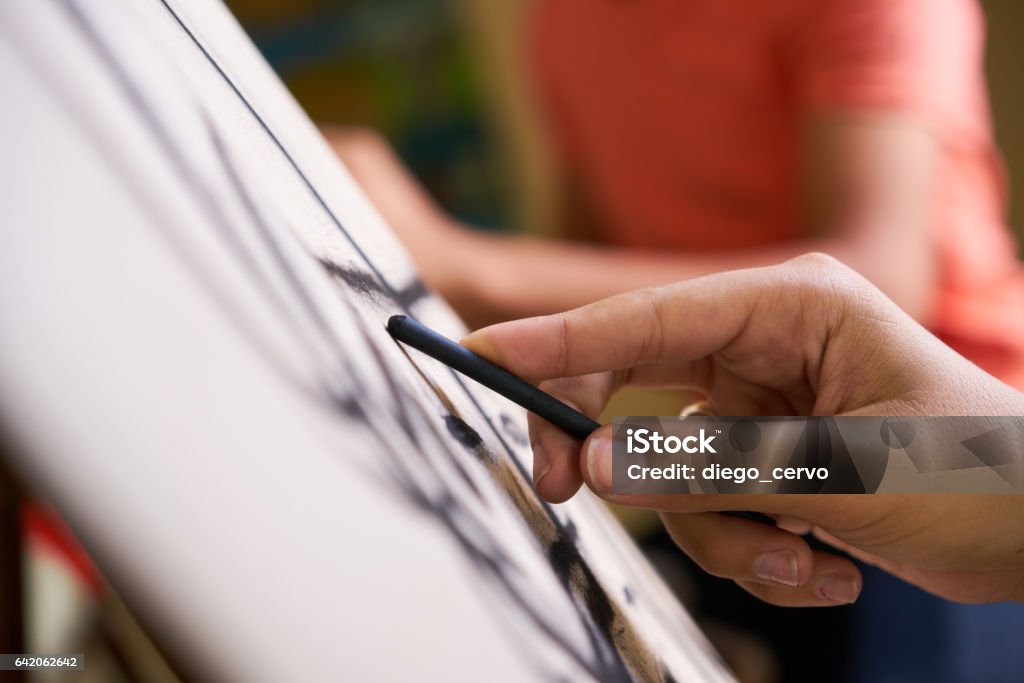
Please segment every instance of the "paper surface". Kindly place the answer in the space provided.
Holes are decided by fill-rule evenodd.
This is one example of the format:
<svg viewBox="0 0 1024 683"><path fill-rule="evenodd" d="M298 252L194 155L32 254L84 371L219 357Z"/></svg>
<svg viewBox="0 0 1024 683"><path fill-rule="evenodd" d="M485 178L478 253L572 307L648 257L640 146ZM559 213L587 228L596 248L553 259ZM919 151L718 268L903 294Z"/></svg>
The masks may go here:
<svg viewBox="0 0 1024 683"><path fill-rule="evenodd" d="M455 338L465 331L449 308L424 288L402 248L223 6L204 0L117 2L36 0L0 5L0 74L7 97L2 116L0 271L0 415L20 472L57 504L103 569L177 660L212 680L573 680L731 681L705 640L602 506L586 493L559 507L540 502L528 481L530 454L523 411L416 352L400 350L383 329L389 315L404 312Z"/></svg>

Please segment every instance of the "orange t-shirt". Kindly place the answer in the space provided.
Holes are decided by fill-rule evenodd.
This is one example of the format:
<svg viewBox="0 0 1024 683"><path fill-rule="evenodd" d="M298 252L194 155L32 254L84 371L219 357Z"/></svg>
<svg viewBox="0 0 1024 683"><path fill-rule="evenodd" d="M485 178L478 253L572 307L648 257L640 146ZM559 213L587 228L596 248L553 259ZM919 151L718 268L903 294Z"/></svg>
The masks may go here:
<svg viewBox="0 0 1024 683"><path fill-rule="evenodd" d="M585 0L538 0L533 17L530 47L536 82L557 143L573 173L581 179L605 221L595 238L621 246L694 252L776 244L802 238L798 160L802 121L815 112L838 109L896 112L919 118L939 138L942 150L930 220L939 261L939 283L931 326L938 335L987 370L1024 388L1024 275L1016 258L1016 247L1004 221L1006 198L1002 166L994 145L983 72L984 19L973 0Z"/></svg>

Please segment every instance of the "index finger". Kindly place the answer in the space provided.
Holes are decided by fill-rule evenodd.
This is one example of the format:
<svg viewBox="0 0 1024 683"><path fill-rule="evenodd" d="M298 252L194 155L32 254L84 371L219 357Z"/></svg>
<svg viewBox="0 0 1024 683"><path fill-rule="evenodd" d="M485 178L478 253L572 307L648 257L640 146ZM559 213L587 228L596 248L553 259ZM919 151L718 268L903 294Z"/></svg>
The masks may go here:
<svg viewBox="0 0 1024 683"><path fill-rule="evenodd" d="M484 328L467 336L462 343L475 352L497 363L511 372L534 382L552 378L573 376L653 364L670 358L675 361L696 360L724 348L742 331L766 285L780 279L773 269L754 269L727 273L691 280L668 286L625 293L564 313L503 323Z"/></svg>

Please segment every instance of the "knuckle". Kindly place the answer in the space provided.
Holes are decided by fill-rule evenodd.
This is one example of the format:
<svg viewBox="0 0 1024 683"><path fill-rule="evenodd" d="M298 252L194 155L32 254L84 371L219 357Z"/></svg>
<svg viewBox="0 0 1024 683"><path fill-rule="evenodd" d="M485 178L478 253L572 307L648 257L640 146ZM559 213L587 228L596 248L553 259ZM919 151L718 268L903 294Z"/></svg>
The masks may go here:
<svg viewBox="0 0 1024 683"><path fill-rule="evenodd" d="M861 276L833 256L820 252L811 252L792 259L786 263L796 274L796 279L801 287L813 291L830 292L847 287L864 280Z"/></svg>
<svg viewBox="0 0 1024 683"><path fill-rule="evenodd" d="M664 357L665 341L665 324L663 318L663 311L659 305L660 300L656 290L651 289L640 292L640 304L646 314L643 319L647 321L648 328L634 365L638 365L658 361Z"/></svg>
<svg viewBox="0 0 1024 683"><path fill-rule="evenodd" d="M825 270L840 267L841 263L835 257L823 252L808 252L792 259L788 262L793 266L801 269L820 270Z"/></svg>
<svg viewBox="0 0 1024 683"><path fill-rule="evenodd" d="M863 287L865 280L841 262L830 255L814 252L797 257L787 263L793 276L786 281L793 286L798 300L802 302L801 308L808 310L844 310L849 302Z"/></svg>
<svg viewBox="0 0 1024 683"><path fill-rule="evenodd" d="M843 270L846 266L838 259L823 252L809 252L786 261L786 264L802 273L817 274L825 272L833 272Z"/></svg>
<svg viewBox="0 0 1024 683"><path fill-rule="evenodd" d="M570 333L568 316L564 315L556 316L555 322L556 324L556 343L557 353L555 365L556 373L557 377L564 377L567 373L570 360L570 354L569 341Z"/></svg>

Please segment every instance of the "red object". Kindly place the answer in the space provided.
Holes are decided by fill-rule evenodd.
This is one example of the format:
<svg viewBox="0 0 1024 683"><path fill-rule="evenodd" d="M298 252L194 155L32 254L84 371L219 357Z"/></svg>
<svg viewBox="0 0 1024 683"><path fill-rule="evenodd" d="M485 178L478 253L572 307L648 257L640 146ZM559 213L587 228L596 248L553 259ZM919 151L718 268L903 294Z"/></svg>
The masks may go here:
<svg viewBox="0 0 1024 683"><path fill-rule="evenodd" d="M802 122L817 112L838 110L903 114L927 125L941 142L942 155L930 220L939 264L932 330L979 365L1024 389L1024 279L1005 220L1007 200L1002 165L994 144L983 71L984 19L974 0L641 0L544 0L535 4L530 46L539 94L550 120L554 141L606 220L594 237L613 245L694 253L777 245L805 237L799 216L800 184L797 165Z"/></svg>
<svg viewBox="0 0 1024 683"><path fill-rule="evenodd" d="M63 559L91 594L97 596L101 593L103 584L100 574L84 549L74 536L66 524L51 507L35 501L25 501L21 511L24 536L30 545L52 553Z"/></svg>

